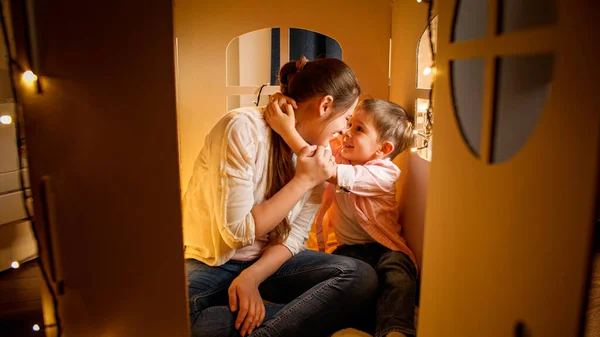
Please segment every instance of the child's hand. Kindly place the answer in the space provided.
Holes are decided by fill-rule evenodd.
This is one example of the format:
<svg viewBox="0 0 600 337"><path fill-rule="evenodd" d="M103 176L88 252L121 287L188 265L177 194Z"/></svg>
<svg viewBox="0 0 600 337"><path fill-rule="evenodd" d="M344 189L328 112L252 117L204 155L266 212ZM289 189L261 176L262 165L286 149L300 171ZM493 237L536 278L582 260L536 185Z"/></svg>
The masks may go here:
<svg viewBox="0 0 600 337"><path fill-rule="evenodd" d="M295 118L294 109L292 105L284 102L284 108L286 112L283 112L278 101L274 101L269 103L267 107L264 115L267 122L272 129L284 138L292 132L295 131Z"/></svg>
<svg viewBox="0 0 600 337"><path fill-rule="evenodd" d="M300 150L309 145L299 134L296 129L296 123L294 109L297 109L297 105L294 100L280 93L277 93L271 96L270 104L268 104L264 115L265 119L274 132L279 134L294 153L299 154Z"/></svg>
<svg viewBox="0 0 600 337"><path fill-rule="evenodd" d="M291 97L286 96L279 92L273 93L270 97L269 103L275 102L280 107L283 109L285 104L290 104L292 105L294 109L298 109L297 104L294 99L290 98Z"/></svg>

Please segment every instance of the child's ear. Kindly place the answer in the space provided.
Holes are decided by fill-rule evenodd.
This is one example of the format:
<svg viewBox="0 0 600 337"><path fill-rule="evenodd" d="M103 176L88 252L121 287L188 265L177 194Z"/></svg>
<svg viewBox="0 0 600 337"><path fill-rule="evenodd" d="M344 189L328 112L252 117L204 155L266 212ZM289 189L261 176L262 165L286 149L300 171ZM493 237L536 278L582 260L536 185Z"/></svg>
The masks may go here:
<svg viewBox="0 0 600 337"><path fill-rule="evenodd" d="M392 152L393 152L395 147L394 146L390 141L386 141L382 143L379 149L376 153L382 157L386 157Z"/></svg>

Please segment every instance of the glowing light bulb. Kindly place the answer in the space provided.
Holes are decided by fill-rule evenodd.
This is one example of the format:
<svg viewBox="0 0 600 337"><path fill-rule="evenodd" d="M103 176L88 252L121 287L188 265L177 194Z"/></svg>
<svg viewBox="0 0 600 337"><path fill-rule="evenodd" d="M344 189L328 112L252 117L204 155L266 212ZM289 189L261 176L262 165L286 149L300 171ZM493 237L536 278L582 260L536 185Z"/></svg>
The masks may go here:
<svg viewBox="0 0 600 337"><path fill-rule="evenodd" d="M414 146L412 149L411 147L411 152L416 152L417 150L416 146L415 148Z"/></svg>
<svg viewBox="0 0 600 337"><path fill-rule="evenodd" d="M418 130L414 130L413 133L415 135L419 134L418 133Z"/></svg>
<svg viewBox="0 0 600 337"><path fill-rule="evenodd" d="M12 117L8 115L4 115L0 116L0 123L6 125L8 125L12 123Z"/></svg>
<svg viewBox="0 0 600 337"><path fill-rule="evenodd" d="M421 0L415 0L418 2L416 3L421 3L423 1Z"/></svg>
<svg viewBox="0 0 600 337"><path fill-rule="evenodd" d="M28 70L23 73L23 79L27 82L31 83L37 79L37 77L33 72Z"/></svg>
<svg viewBox="0 0 600 337"><path fill-rule="evenodd" d="M432 72L432 68L430 67L426 67L423 72L424 75L427 76L431 74Z"/></svg>
<svg viewBox="0 0 600 337"><path fill-rule="evenodd" d="M34 330L32 331L40 331L40 326L38 324L34 324L32 329Z"/></svg>
<svg viewBox="0 0 600 337"><path fill-rule="evenodd" d="M18 261L14 261L11 263L11 267L14 269L18 269L20 267L20 263Z"/></svg>

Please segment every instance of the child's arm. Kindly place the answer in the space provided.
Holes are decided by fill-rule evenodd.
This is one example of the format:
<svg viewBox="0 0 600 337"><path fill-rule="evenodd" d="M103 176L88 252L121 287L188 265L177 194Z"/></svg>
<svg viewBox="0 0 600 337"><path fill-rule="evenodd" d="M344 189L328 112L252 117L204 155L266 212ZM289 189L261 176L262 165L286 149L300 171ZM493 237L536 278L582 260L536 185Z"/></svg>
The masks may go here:
<svg viewBox="0 0 600 337"><path fill-rule="evenodd" d="M336 170L335 168L333 175L326 181L329 183L334 185L335 186L339 185L338 184L337 175L337 171L338 165L336 162Z"/></svg>
<svg viewBox="0 0 600 337"><path fill-rule="evenodd" d="M379 161L368 165L348 165L338 164L336 168L337 184L341 189L354 194L369 197L395 192L395 183L400 174L400 170L390 161Z"/></svg>
<svg viewBox="0 0 600 337"><path fill-rule="evenodd" d="M279 134L294 153L298 154L301 149L307 146L311 146L300 136L295 127L295 119L294 108L297 108L296 102L292 99L280 93L276 93L271 96L271 101L268 105L265 112L265 118L270 127L277 133ZM337 186L337 168L332 177L326 181ZM281 105L285 108L286 112L282 112Z"/></svg>
<svg viewBox="0 0 600 337"><path fill-rule="evenodd" d="M301 149L310 145L300 136L295 127L295 118L293 106L287 103L283 104L287 113L284 113L280 107L279 102L275 101L270 103L269 103L265 112L265 118L270 127L283 138L294 153L298 154Z"/></svg>

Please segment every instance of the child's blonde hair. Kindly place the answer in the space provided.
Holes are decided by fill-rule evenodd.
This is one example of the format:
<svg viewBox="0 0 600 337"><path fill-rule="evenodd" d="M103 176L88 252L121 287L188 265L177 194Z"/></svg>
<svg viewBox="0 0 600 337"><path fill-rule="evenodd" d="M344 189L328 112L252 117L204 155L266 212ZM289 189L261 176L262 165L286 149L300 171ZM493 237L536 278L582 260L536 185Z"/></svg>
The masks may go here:
<svg viewBox="0 0 600 337"><path fill-rule="evenodd" d="M393 160L400 153L413 146L415 139L413 121L403 108L393 102L376 99L368 99L360 102L356 107L356 111L362 111L372 118L378 135L378 141L390 141L394 146L394 150L387 156Z"/></svg>

